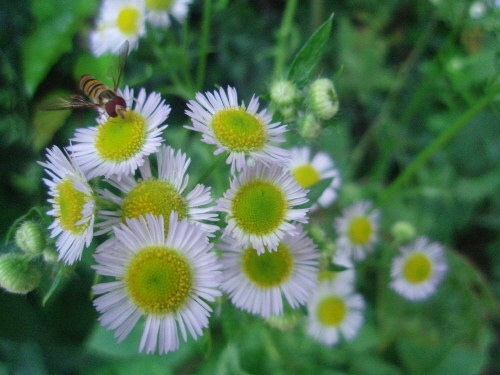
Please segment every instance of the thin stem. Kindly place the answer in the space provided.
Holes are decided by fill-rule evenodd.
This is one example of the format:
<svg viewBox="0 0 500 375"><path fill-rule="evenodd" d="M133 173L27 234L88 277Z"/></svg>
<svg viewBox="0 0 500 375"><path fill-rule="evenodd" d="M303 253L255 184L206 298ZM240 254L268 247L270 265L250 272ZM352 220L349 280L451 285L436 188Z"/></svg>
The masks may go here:
<svg viewBox="0 0 500 375"><path fill-rule="evenodd" d="M297 0L287 0L287 2L282 21L280 29L277 35L277 42L275 62L273 75L275 79L282 77L284 73L286 59L289 51L289 47L287 43L291 30L293 24L293 20L297 6Z"/></svg>
<svg viewBox="0 0 500 375"><path fill-rule="evenodd" d="M348 177L352 179L363 156L372 140L374 133L386 122L395 103L399 93L407 79L412 68L417 62L419 57L422 53L429 39L432 35L437 25L437 21L435 18L428 23L424 32L407 59L401 67L398 73L398 77L395 84L384 103L383 106L375 120L365 133L351 155L350 169L347 171Z"/></svg>
<svg viewBox="0 0 500 375"><path fill-rule="evenodd" d="M414 174L425 163L440 149L449 142L452 137L460 130L477 114L493 101L500 91L500 84L496 84L488 93L484 95L482 99L478 100L475 105L468 110L452 124L446 129L430 144L426 148L420 152L410 165L397 177L387 189L383 191L379 197L379 204L383 205L396 195L397 193L403 186Z"/></svg>
<svg viewBox="0 0 500 375"><path fill-rule="evenodd" d="M216 158L214 162L205 172L200 178L197 182L196 185L204 183L204 182L215 169L216 168L224 161L226 157L226 153L224 152L223 152Z"/></svg>
<svg viewBox="0 0 500 375"><path fill-rule="evenodd" d="M199 59L197 69L196 91L201 91L204 83L205 74L209 45L210 28L212 15L212 0L204 0L204 7L202 25L200 43L199 55Z"/></svg>

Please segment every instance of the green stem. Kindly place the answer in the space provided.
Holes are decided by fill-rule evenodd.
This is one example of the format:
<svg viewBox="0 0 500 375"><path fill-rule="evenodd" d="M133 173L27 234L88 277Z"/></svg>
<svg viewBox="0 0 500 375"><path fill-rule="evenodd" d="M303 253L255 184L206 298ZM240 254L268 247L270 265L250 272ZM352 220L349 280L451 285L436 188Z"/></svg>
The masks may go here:
<svg viewBox="0 0 500 375"><path fill-rule="evenodd" d="M207 58L209 46L210 27L211 23L212 9L212 0L204 0L204 7L202 25L201 36L200 41L199 60L197 68L197 91L201 91L203 87L204 81Z"/></svg>
<svg viewBox="0 0 500 375"><path fill-rule="evenodd" d="M477 114L493 101L500 91L500 84L498 84L493 88L479 100L477 101L475 105L468 110L452 124L446 129L430 144L426 148L420 152L410 165L395 179L389 187L380 194L378 202L382 206L395 196L402 187L414 174L425 163L440 149Z"/></svg>
<svg viewBox="0 0 500 375"><path fill-rule="evenodd" d="M277 42L276 53L273 78L278 79L284 76L284 72L286 59L289 51L288 38L291 32L294 17L297 6L297 0L287 0L286 7L283 16L282 23L277 35Z"/></svg>
<svg viewBox="0 0 500 375"><path fill-rule="evenodd" d="M213 171L217 167L225 160L226 156L227 156L225 152L223 152L216 158L214 162L205 172L200 178L197 182L196 185L204 183L204 182Z"/></svg>
<svg viewBox="0 0 500 375"><path fill-rule="evenodd" d="M370 127L365 133L351 155L351 161L347 172L348 178L352 179L368 147L372 141L373 136L377 130L383 126L387 121L393 107L397 102L398 95L404 84L409 77L409 73L418 60L434 31L437 25L437 20L433 19L428 23L426 28L407 59L399 70L397 79L382 107L382 108Z"/></svg>

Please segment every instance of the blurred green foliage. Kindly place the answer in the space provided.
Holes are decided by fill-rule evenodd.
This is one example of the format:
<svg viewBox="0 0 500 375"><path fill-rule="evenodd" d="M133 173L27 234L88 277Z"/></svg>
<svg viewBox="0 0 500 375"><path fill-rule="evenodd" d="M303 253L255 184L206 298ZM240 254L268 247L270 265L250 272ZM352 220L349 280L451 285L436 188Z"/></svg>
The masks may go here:
<svg viewBox="0 0 500 375"><path fill-rule="evenodd" d="M452 271L437 295L429 301L412 305L388 290L377 298L375 278L387 279L387 275L375 275L376 256L360 270L359 287L369 304L364 328L355 340L330 349L305 336L303 324L285 332L267 326L261 318L250 316L222 302L215 305L210 328L198 342L181 343L180 350L162 357L139 355L136 348L142 328L138 325L122 344L117 345L111 333L99 326L89 290L93 282L91 251L43 308L43 299L51 285L24 296L0 294L0 374L311 374L492 374L500 372L498 301L500 288L500 109L498 95L423 163L383 205L383 228L404 219L415 226L419 233L456 248L447 253ZM282 53L289 77L303 89L311 77L334 77L342 109L312 146L332 154L345 179L339 206L314 213L313 220L322 224L328 236L332 234L332 215L342 206L362 198L378 198L419 153L499 84L500 11L491 1L443 0L299 1L287 35L278 36L287 1L236 0L212 2L208 52L202 81L197 79L204 1L194 1L187 23L164 31L152 29L128 59L124 83L160 92L173 108L165 136L168 144L186 151L194 161L190 169L192 185L209 167L212 150L180 126L186 124L185 103L196 92L230 84L236 87L246 103L254 93L265 97L272 82L274 58ZM74 92L79 75L92 74L106 82L110 56L96 58L88 53L87 36L99 6L97 1L34 0L21 2L6 0L0 4L0 161L0 204L3 212L0 225L3 240L13 222L35 205L45 205L47 192L41 181L42 148L53 143L65 147L75 128L92 124L93 111L43 112L35 110L44 100ZM219 197L226 187L227 170L209 177L214 197ZM288 145L304 143L292 122ZM471 6L480 3L486 10L478 17L471 16ZM278 38L285 37L286 49L277 49ZM7 251L14 245L10 242L2 248Z"/></svg>

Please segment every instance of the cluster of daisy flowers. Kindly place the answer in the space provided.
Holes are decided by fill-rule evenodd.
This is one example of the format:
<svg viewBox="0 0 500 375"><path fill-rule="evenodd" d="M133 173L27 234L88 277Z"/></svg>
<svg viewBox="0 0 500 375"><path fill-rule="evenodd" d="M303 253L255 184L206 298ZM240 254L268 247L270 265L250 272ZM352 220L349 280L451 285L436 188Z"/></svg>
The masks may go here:
<svg viewBox="0 0 500 375"><path fill-rule="evenodd" d="M101 5L95 28L89 35L90 46L93 54L99 56L109 52L116 55L120 52L120 46L128 39L130 46L130 50L138 49L139 39L146 35L146 22L153 27L166 28L170 26L172 17L180 23L186 18L192 0L104 0Z"/></svg>
<svg viewBox="0 0 500 375"><path fill-rule="evenodd" d="M380 211L365 200L346 208L333 224L336 234L336 252L324 267L319 247L311 238L306 228L311 212L329 207L336 199L342 182L330 156L322 152L313 153L309 147L294 147L289 150L276 145L285 141L286 124L274 123L266 109L259 110L259 100L254 96L247 105L239 104L236 89L229 88L200 94L188 103L186 113L193 123L185 128L202 133L202 142L215 146L214 155L223 154L230 170L229 186L213 204L210 188L200 183L190 189L187 171L191 161L183 152L162 144L170 108L157 93L146 94L143 88L135 98L133 90L126 88L120 93L128 105L124 116L112 118L103 113L97 119L97 126L78 130L65 151L55 147L47 151L47 162L41 163L50 178L44 180L49 188L51 210L47 213L55 218L50 228L60 260L70 265L81 259L83 250L91 245L94 236L107 236L95 250L95 271L107 279L93 287L97 297L94 301L102 325L114 330L119 342L126 338L142 317L145 321L139 351L165 353L178 349L180 334L185 342L188 334L195 339L202 335L212 311L210 304L224 293L235 306L249 313L268 319L285 315L285 311L303 306L308 310L307 333L325 345L335 345L343 338L348 341L355 337L363 325L366 303L356 288L355 271L356 263L365 261L376 248L379 237ZM401 254L393 259L389 287L405 298L415 302L434 294L447 269L442 246L421 238L401 249ZM324 179L330 179L329 184L312 207L307 197L308 189ZM348 268L340 272L326 271L332 263Z"/></svg>

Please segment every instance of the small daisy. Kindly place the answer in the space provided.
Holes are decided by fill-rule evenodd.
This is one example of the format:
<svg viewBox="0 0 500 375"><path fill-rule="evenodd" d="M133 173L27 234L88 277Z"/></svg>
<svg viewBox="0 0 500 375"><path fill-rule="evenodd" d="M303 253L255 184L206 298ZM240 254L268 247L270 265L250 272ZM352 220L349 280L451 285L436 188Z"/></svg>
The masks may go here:
<svg viewBox="0 0 500 375"><path fill-rule="evenodd" d="M305 303L310 296L317 280L319 251L313 241L307 236L301 225L296 225L297 236L285 235L279 244L277 250L272 252L265 252L259 255L255 249L251 247L245 248L239 247L233 239L228 237L224 238L218 249L225 251L220 259L223 270L221 289L228 293L233 304L238 307L253 314L258 314L265 318L271 315L283 315L283 297L293 309Z"/></svg>
<svg viewBox="0 0 500 375"><path fill-rule="evenodd" d="M54 146L51 150L47 150L47 163L40 162L51 179L44 179L45 184L50 188L49 195L53 197L47 201L52 204L52 209L46 213L56 218L50 226L52 239L57 236L56 245L59 254L58 259L70 264L80 259L84 248L89 246L93 237L93 228L96 208L93 190L89 185L85 176L73 159L66 156L58 147Z"/></svg>
<svg viewBox="0 0 500 375"><path fill-rule="evenodd" d="M231 165L231 174L236 170L240 171L245 166L247 157L260 161L266 164L273 164L286 165L289 160L289 151L270 144L270 142L284 142L283 133L287 131L286 125L281 125L277 123L271 123L272 119L265 109L258 113L258 98L252 97L248 107L238 105L237 93L234 88L228 86L227 95L223 88L212 93L208 92L204 95L200 93L196 93L196 100L190 100L187 106L186 114L191 117L194 126L186 126L187 129L202 132L202 142L217 145L215 156L227 150L229 154L226 162Z"/></svg>
<svg viewBox="0 0 500 375"><path fill-rule="evenodd" d="M170 106L165 104L160 95L154 92L147 96L144 89L140 90L138 97L134 99L133 90L126 87L123 92L119 91L129 107L123 119L119 116L112 118L102 114L98 120L99 125L95 127L77 129L75 135L72 140L73 144L68 148L89 179L98 176L104 176L108 178L112 175L117 175L117 179L126 174L133 174L137 168L143 164L146 156L157 151L163 140L162 132L168 125L162 125L170 113ZM132 102L135 102L134 108L130 107Z"/></svg>
<svg viewBox="0 0 500 375"><path fill-rule="evenodd" d="M138 48L138 41L140 37L144 36L146 32L145 23L145 5L143 0L104 0L101 6L99 18L96 25L96 29L91 32L89 36L91 51L95 56L99 56L109 52L116 55L120 53L122 44L128 39L131 51Z"/></svg>
<svg viewBox="0 0 500 375"><path fill-rule="evenodd" d="M187 216L189 221L195 221L200 222L204 220L217 221L217 214L212 212L214 207L199 207L213 202L210 193L210 187L199 184L185 196L182 194L186 188L189 176L185 173L191 161L180 151L175 152L170 146L162 146L157 154L158 168L158 178L153 177L149 161L147 157L143 166L139 167L142 179L137 180L132 176L126 175L119 180L113 176L106 181L119 190L124 193L124 197L120 197L107 190L98 190L102 197L111 201L120 207L118 211L103 210L98 214L100 222L96 224L96 228L100 228L96 235L111 232L118 223L125 223L125 219L138 218L142 215L151 214L168 218L172 211L176 211L180 220ZM220 228L215 225L200 223L201 228L211 234ZM169 219L165 223L165 233L168 233Z"/></svg>
<svg viewBox="0 0 500 375"><path fill-rule="evenodd" d="M412 245L401 248L401 255L394 258L391 267L391 278L390 287L406 299L413 301L421 300L425 299L436 292L438 286L443 279L447 271L447 265L444 248L439 243L431 242L426 237L419 237Z"/></svg>
<svg viewBox="0 0 500 375"><path fill-rule="evenodd" d="M317 203L312 206L311 210L316 210L318 206L327 207L333 203L337 197L337 192L341 184L341 179L338 171L334 166L333 161L329 155L323 152L319 152L311 159L311 148L307 147L294 147L290 150L291 154L291 158L289 166L291 172L302 187L307 188L313 186L321 180L326 179L333 178L331 183L328 188L324 190Z"/></svg>
<svg viewBox="0 0 500 375"><path fill-rule="evenodd" d="M227 219L228 224L223 233L234 238L239 245L245 248L251 246L260 254L264 252L266 247L270 251L276 250L279 243L287 233L292 236L298 234L296 227L291 221L307 223L307 208L299 209L291 208L307 202L306 192L294 179L290 172L276 165L267 166L258 161L255 166L246 168L240 175L232 180L230 187L217 202L216 211L227 212Z"/></svg>
<svg viewBox="0 0 500 375"><path fill-rule="evenodd" d="M371 210L372 206L371 202L365 201L361 201L343 210L343 216L336 219L334 225L339 237L337 242L339 257L344 253L356 261L360 261L365 259L368 252L372 250L378 238L378 224L380 213L378 209Z"/></svg>
<svg viewBox="0 0 500 375"><path fill-rule="evenodd" d="M344 283L336 283L328 281L322 281L314 292L307 305L308 311L308 327L307 331L309 335L317 340L321 343L331 346L337 345L340 340L340 334L346 340L352 340L357 334L364 323L363 312L365 308L365 303L363 297L359 294L353 293L352 287Z"/></svg>
<svg viewBox="0 0 500 375"><path fill-rule="evenodd" d="M182 22L186 18L189 8L188 6L192 3L193 0L146 0L146 17L150 24L154 26L166 28L170 26L170 15L174 17L178 22Z"/></svg>
<svg viewBox="0 0 500 375"><path fill-rule="evenodd" d="M178 349L179 343L178 330L186 342L187 330L194 339L203 334L201 329L208 326L208 318L212 310L205 301L214 302L214 297L222 295L218 288L220 281L220 267L205 234L196 223L190 223L185 219L178 221L177 213L173 212L170 217L169 236L165 236L163 218L150 215L136 219L127 220L127 225L121 224L114 228L115 237L103 243L99 252L94 255L98 264L94 267L100 275L115 277L115 281L94 285L93 290L98 295L102 295L94 300L95 307L102 315L99 319L102 325L116 330L115 335L120 343L129 333L142 315L146 318L139 351L166 353Z"/></svg>

